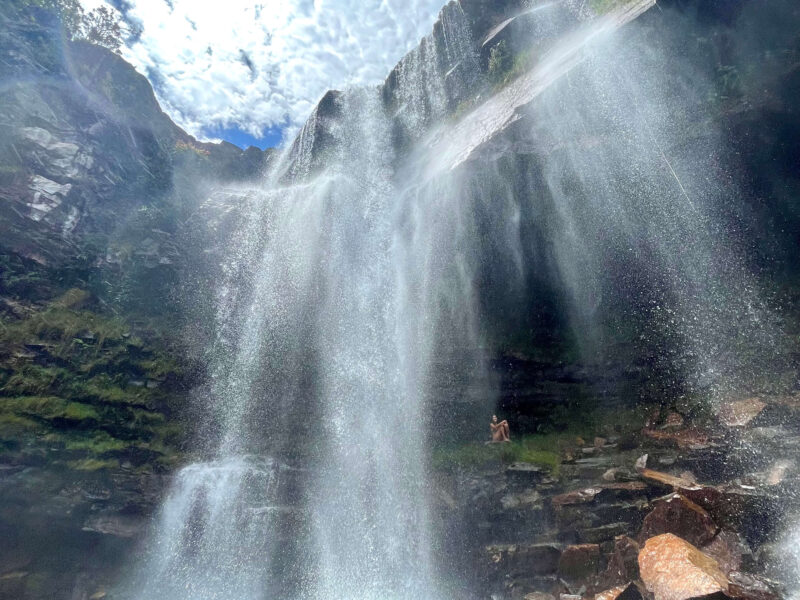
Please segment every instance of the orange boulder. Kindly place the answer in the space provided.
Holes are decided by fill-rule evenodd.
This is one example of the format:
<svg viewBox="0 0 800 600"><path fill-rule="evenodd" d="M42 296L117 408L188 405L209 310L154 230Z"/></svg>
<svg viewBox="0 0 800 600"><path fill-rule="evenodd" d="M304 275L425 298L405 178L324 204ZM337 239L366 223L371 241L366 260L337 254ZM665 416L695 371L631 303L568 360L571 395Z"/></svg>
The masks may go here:
<svg viewBox="0 0 800 600"><path fill-rule="evenodd" d="M641 577L646 587L654 596L654 600L684 600L717 593L728 593L729 581L721 570L716 560L705 554L688 542L672 534L668 533L648 539L639 554L638 559Z"/></svg>

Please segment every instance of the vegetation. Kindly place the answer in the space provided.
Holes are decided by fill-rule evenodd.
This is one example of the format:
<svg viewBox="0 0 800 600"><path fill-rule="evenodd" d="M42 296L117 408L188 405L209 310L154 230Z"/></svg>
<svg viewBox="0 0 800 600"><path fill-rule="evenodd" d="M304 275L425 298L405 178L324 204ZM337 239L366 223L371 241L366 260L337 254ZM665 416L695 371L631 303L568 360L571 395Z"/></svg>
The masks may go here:
<svg viewBox="0 0 800 600"><path fill-rule="evenodd" d="M511 58L507 50L505 41L502 41L491 48L488 63L488 76L491 83L496 87L501 86L503 81L510 69L512 64Z"/></svg>
<svg viewBox="0 0 800 600"><path fill-rule="evenodd" d="M175 385L181 378L181 366L157 343L145 341L132 332L132 324L119 317L98 312L93 297L83 289L71 288L44 305L26 307L19 315L0 318L0 452L12 453L12 460L26 461L28 457L48 455L49 459L75 469L94 470L116 466L122 458L144 465L173 464L179 460L183 433L179 425L168 422L167 415L174 413Z"/></svg>
<svg viewBox="0 0 800 600"><path fill-rule="evenodd" d="M478 469L496 465L524 462L535 464L546 468L554 475L558 474L561 458L558 450L568 437L559 434L523 436L508 443L497 444L473 443L437 449L434 453L433 460L433 465L436 470L469 469ZM574 441L574 435L570 438Z"/></svg>
<svg viewBox="0 0 800 600"><path fill-rule="evenodd" d="M568 410L552 409L549 422L538 434L515 435L512 428L512 441L508 443L489 444L481 442L448 445L434 449L432 462L434 469L444 471L464 469L477 470L520 462L533 464L545 468L554 476L558 476L562 459L570 452L592 441L595 436L624 435L640 430L645 420L641 407L619 409L597 408L592 410L574 406Z"/></svg>
<svg viewBox="0 0 800 600"><path fill-rule="evenodd" d="M599 15L605 14L621 6L630 2L630 0L589 0L589 5L594 12Z"/></svg>

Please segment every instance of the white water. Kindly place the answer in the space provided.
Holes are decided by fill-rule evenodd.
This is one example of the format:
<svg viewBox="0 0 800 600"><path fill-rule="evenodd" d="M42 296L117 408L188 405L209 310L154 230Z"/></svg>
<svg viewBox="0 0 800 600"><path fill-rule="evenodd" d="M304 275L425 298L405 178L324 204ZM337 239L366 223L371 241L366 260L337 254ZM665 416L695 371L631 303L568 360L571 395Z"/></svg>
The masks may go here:
<svg viewBox="0 0 800 600"><path fill-rule="evenodd" d="M469 366L481 346L481 277L510 296L537 292L525 288L532 254L523 232L526 219L541 217L553 266L571 300L575 328L589 338L595 311L611 288L624 293L629 282L609 282L605 260L620 253L634 265L648 265L666 303L653 311L681 341L683 377L724 390L748 365L729 344L736 334L728 326L733 318L758 351L773 344L766 311L745 271L703 208L718 201L720 186L672 155L679 133L670 127L674 97L648 69L661 65L657 59L638 66L636 51L606 40L599 50L590 43L653 4L643 0L630 10L567 39L538 67L453 126L442 126L398 165L392 127L397 126L412 143L443 118L451 97L444 83L447 72L477 67L455 4L447 9L444 52L429 37L399 65L391 100L385 105L377 90L351 90L331 99L330 114L314 113L265 185L242 198L244 219L227 257L226 276L216 291L218 307L210 400L223 429L209 461L183 468L169 492L134 584L134 598L259 600L268 597L432 600L447 596L434 565L441 550L431 535L426 432L443 419L428 413L431 363L444 353ZM311 469L302 504L302 574L289 590L273 575L291 561L278 534L284 516L280 488L287 469L263 453L283 454L302 443ZM527 110L537 147L529 172L517 173L500 161L510 148L486 149L497 133L522 119ZM584 61L580 88L559 81Z"/></svg>
<svg viewBox="0 0 800 600"><path fill-rule="evenodd" d="M426 464L426 389L430 358L440 340L443 323L471 324L474 314L467 292L445 271L450 260L439 254L459 228L457 212L446 216L442 211L457 195L445 190L442 199L403 193L405 182L395 180L391 120L377 89L346 91L327 108L343 116L333 119L316 112L275 167L265 186L242 197L244 220L233 241L218 290L210 408L218 414L222 433L209 461L188 466L179 473L162 508L143 561L128 588L134 598L257 600L266 597L361 599L394 598L429 600L439 597L428 511L429 476ZM418 136L427 124L443 116L447 102L442 69L460 62L475 67L464 19L456 4L445 8L443 56L431 37L402 61L397 88L401 122L410 136ZM276 562L292 570L276 537L281 525L282 469L276 460L250 456L255 452L292 450L294 444L303 445L312 474L303 498L304 572L290 591L271 577ZM465 347L478 347L474 326L447 335ZM314 420L305 433L292 433L303 428L302 418ZM471 277L462 270L455 276L465 281Z"/></svg>

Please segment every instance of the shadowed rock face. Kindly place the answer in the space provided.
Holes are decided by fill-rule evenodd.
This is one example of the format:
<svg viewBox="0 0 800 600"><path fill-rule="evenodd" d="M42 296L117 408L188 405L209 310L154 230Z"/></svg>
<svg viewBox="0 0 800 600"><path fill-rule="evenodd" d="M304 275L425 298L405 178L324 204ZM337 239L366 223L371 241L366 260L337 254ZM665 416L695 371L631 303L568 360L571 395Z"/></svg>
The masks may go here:
<svg viewBox="0 0 800 600"><path fill-rule="evenodd" d="M230 144L206 144L198 142L175 125L160 108L148 81L117 55L101 47L82 42L67 42L62 40L57 22L23 20L28 13L8 11L0 15L6 33L0 42L0 51L11 59L0 66L0 76L4 83L0 96L0 118L4 124L0 148L0 223L3 229L2 248L43 264L62 264L80 254L87 236L108 236L117 233L123 220L146 206L170 205L177 183L181 188L176 195L191 196L190 181L253 178L264 168L266 155L257 149L244 152ZM194 184L194 191L200 194L201 186Z"/></svg>

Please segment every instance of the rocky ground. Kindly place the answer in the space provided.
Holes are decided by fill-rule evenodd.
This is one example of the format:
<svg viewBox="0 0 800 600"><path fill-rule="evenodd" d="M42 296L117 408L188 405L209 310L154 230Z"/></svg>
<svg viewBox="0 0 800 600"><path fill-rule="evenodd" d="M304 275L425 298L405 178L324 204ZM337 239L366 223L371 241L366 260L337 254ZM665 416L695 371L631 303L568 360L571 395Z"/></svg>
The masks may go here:
<svg viewBox="0 0 800 600"><path fill-rule="evenodd" d="M674 411L655 412L637 432L613 434L614 427L606 427L593 439L561 440L558 462L547 465L540 455L532 462L443 467L438 489L439 513L449 548L455 551L461 544L470 549L462 562L464 580L472 581L477 596L497 599L560 600L635 598L678 600L708 596L765 600L790 595L796 571L790 543L784 539L798 505L796 496L800 442L797 417L800 410L800 396L779 398L753 398L724 403L701 428Z"/></svg>

